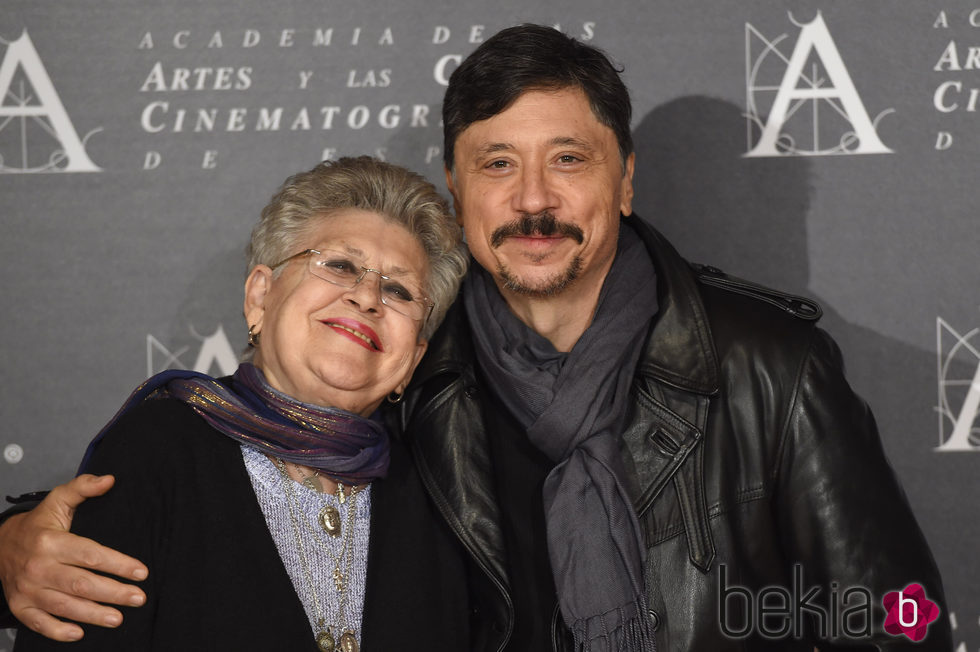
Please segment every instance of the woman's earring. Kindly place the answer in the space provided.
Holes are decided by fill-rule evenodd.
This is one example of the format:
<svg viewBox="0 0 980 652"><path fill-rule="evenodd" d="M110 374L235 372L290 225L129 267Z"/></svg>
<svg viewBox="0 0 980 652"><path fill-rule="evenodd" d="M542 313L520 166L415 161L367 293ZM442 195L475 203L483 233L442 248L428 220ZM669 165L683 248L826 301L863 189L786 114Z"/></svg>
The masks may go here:
<svg viewBox="0 0 980 652"><path fill-rule="evenodd" d="M387 398L388 402L395 404L399 403L404 395L394 391L389 394Z"/></svg>
<svg viewBox="0 0 980 652"><path fill-rule="evenodd" d="M248 333L248 346L256 349L259 345L259 333L254 332L255 325L251 325L253 326L249 326Z"/></svg>

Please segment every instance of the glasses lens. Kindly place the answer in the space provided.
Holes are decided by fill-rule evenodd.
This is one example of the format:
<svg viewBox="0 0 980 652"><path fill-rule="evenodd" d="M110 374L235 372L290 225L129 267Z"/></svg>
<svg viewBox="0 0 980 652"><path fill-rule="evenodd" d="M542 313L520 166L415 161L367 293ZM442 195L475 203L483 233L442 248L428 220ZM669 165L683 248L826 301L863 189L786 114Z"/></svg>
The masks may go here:
<svg viewBox="0 0 980 652"><path fill-rule="evenodd" d="M364 261L347 253L326 249L320 253L311 255L309 269L313 275L336 285L349 289L355 286L371 273L377 275L378 290L381 302L396 311L415 320L422 320L429 314L430 307L416 279L409 275L386 275L377 270L367 268Z"/></svg>
<svg viewBox="0 0 980 652"><path fill-rule="evenodd" d="M361 273L361 267L358 262L347 255L340 252L326 250L321 253L310 255L310 271L314 276L345 288L352 288L357 283Z"/></svg>

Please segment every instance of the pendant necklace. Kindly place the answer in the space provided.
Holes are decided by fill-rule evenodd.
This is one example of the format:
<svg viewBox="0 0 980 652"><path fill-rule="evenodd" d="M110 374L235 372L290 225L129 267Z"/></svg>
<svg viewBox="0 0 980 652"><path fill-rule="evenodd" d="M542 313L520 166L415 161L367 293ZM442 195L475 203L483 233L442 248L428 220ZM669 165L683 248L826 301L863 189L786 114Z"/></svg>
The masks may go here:
<svg viewBox="0 0 980 652"><path fill-rule="evenodd" d="M336 538L341 537L341 520L339 510L330 504L323 506L319 512L317 521L323 531L330 536ZM314 470L313 475L307 475L300 465L293 465L302 478L302 484L312 490L320 493L324 492L319 476L319 470ZM351 498L362 490L362 487L351 487L349 493L345 494L345 488L343 483L338 482L336 495L340 505L344 505L347 498Z"/></svg>
<svg viewBox="0 0 980 652"><path fill-rule="evenodd" d="M317 631L315 637L318 648L321 652L359 652L359 644L355 630L348 623L342 628L338 625L327 625L310 569L297 515L299 510L291 479L286 470L286 463L281 459L276 457L275 464L283 479L291 523L302 569L313 605ZM343 485L338 482L338 501L342 504L349 499L347 522L341 533L340 515L337 509L329 505L320 510L318 520L324 532L332 538L342 537L340 553L334 555L325 541L320 541L335 563L332 575L338 596L338 622L345 623L349 597L349 583L353 562L354 519L356 508L356 497L361 489L352 489L346 497L343 493ZM304 478L303 484L311 488L306 475L301 473ZM314 540L321 540L312 531ZM328 519L331 529L326 528Z"/></svg>

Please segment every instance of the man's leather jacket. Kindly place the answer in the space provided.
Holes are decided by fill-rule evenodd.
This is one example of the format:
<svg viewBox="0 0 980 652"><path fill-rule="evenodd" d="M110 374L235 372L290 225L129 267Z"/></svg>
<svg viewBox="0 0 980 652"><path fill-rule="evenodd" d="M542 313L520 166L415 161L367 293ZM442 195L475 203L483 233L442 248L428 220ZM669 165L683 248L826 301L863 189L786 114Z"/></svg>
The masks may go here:
<svg viewBox="0 0 980 652"><path fill-rule="evenodd" d="M623 218L643 237L657 269L659 307L638 365L623 450L636 509L648 544L645 565L649 607L660 651L793 650L834 649L838 646L951 651L952 643L940 577L928 547L882 449L872 414L844 381L839 349L815 323L821 312L815 304L732 279L714 269L689 266L661 235L636 217ZM401 408L403 427L429 493L471 557L473 650L502 650L508 643L514 616L488 442L482 396L493 389L479 386L466 314L459 300L432 341ZM942 612L921 644L884 632L884 596L918 582ZM556 613L554 649L566 648L560 618Z"/></svg>

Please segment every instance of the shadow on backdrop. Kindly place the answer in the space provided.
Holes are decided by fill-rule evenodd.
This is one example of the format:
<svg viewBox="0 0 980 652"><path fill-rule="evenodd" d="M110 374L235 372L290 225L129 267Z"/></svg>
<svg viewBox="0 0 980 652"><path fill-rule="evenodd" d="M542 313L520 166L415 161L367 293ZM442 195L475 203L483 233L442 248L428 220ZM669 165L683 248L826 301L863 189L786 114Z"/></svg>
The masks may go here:
<svg viewBox="0 0 980 652"><path fill-rule="evenodd" d="M819 300L825 312L819 324L835 338L844 354L849 382L873 409L890 459L903 484L943 572L950 607L967 610L955 637L980 640L980 630L973 614L980 612L974 583L968 579L980 576L980 564L974 550L980 534L975 508L980 501L980 486L975 481L975 453L933 453L938 441L936 355L845 320L829 303L809 290L810 269L807 238L807 219L813 188L811 178L812 159L800 157L743 158L747 145L746 122L739 107L727 101L690 95L657 107L644 117L633 134L637 155L634 208L638 214L662 231L688 260L710 264L736 276ZM965 367L954 372L961 377L973 376ZM895 291L895 285L881 291Z"/></svg>

